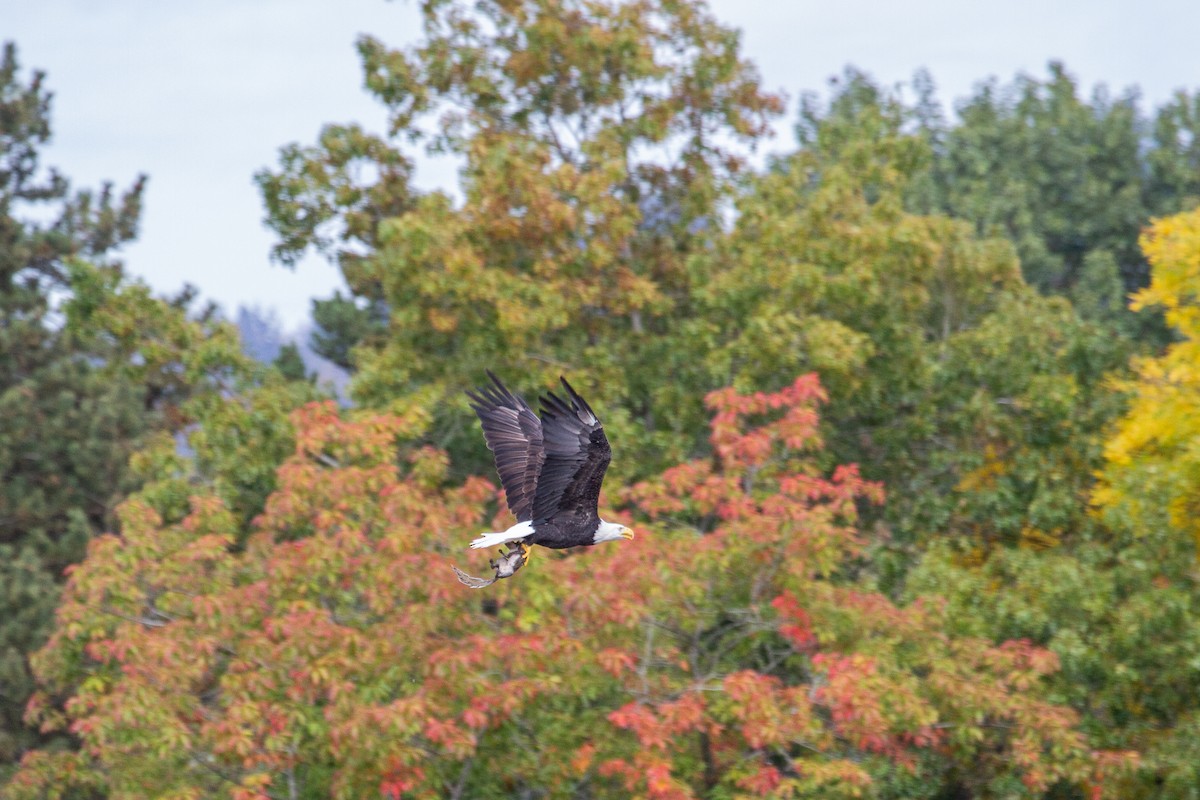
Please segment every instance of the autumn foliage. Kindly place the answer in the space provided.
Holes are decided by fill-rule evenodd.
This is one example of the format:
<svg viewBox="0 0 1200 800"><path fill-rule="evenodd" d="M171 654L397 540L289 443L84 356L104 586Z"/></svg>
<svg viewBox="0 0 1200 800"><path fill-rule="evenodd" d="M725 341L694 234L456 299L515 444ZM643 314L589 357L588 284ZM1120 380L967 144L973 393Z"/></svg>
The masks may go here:
<svg viewBox="0 0 1200 800"><path fill-rule="evenodd" d="M278 485L239 551L235 519L213 495L196 494L185 517L167 521L142 497L121 507L122 533L99 538L70 578L56 633L35 664L45 688L28 713L44 727L69 729L82 743L78 752L31 754L9 790L13 798L40 797L66 785L100 788L112 797L506 797L525 789L550 797L874 797L877 781L921 783L950 774L973 792L1089 781L1096 767L1072 712L1045 700L1042 677L1056 670L1056 656L1027 642L992 643L947 635L937 599L898 606L852 577L865 535L855 527L860 504L881 502L882 490L845 465L826 475L816 467L821 386L811 374L774 394L711 393L713 459L678 465L649 482L610 491L627 516L646 520L635 543L560 555L542 551L518 577L479 594L456 583L449 566L468 557L463 545L498 506L495 487L480 479L444 488L445 457L424 448L395 463L395 442L410 422L387 414L345 418L330 404L311 404L295 412L296 450L278 472Z"/></svg>
<svg viewBox="0 0 1200 800"><path fill-rule="evenodd" d="M785 106L701 0L425 0L420 38L403 47L361 37L364 86L387 114L383 131L329 124L310 146L290 145L257 178L285 266L315 249L336 263L349 294L314 302L314 349L352 373L343 407L302 375L253 362L218 314L154 296L104 255L134 233L141 184L120 202L19 174L0 204L0 340L0 459L6 466L0 513L0 754L0 798L35 799L599 798L1193 799L1200 784L1200 291L1200 163L1200 98L1182 91L1150 121L1129 97L1083 99L1068 72L983 86L947 120L925 75L914 79L915 101L849 69L824 100L802 96L794 149L757 168L751 159ZM601 511L638 531L637 540L563 552L538 549L519 575L476 592L456 582L451 565L485 575L487 554L466 549L474 535L512 524L464 391L488 368L530 399L564 373L599 411L615 452ZM22 166L45 140L48 96L5 51L0 156ZM412 179L422 151L458 160L459 193L422 190ZM63 210L50 228L8 212L40 198Z"/></svg>

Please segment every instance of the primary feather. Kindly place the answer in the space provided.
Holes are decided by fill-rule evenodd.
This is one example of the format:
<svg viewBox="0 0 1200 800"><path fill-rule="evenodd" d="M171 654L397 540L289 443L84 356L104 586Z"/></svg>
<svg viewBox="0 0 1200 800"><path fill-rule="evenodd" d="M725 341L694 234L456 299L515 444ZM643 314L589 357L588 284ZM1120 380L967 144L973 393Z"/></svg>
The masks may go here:
<svg viewBox="0 0 1200 800"><path fill-rule="evenodd" d="M488 447L492 450L508 505L519 523L505 532L484 534L472 543L476 548L517 541L521 546L536 544L557 549L591 544L618 538L632 538L632 534L622 526L602 521L597 510L602 483L611 459L611 449L601 423L594 411L564 378L565 399L549 391L540 398L540 417L521 397L510 392L492 372L487 372L492 384L467 393L480 420Z"/></svg>
<svg viewBox="0 0 1200 800"><path fill-rule="evenodd" d="M602 481L611 459L611 449L598 418L565 379L560 379L570 399L570 405L550 392L541 398L545 460L537 484L533 511L534 519L551 519L562 513L596 513Z"/></svg>
<svg viewBox="0 0 1200 800"><path fill-rule="evenodd" d="M537 482L544 458L542 423L523 399L511 393L489 369L487 373L494 385L482 387L475 392L468 392L473 408L480 420L488 447L493 451L496 465L510 510L518 521L526 521L531 518Z"/></svg>

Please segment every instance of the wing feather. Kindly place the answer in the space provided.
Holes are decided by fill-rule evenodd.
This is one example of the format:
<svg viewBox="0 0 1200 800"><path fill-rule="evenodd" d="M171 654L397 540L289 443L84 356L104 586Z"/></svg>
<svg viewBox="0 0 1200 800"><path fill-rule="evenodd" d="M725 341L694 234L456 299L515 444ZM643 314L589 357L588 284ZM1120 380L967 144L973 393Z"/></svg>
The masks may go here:
<svg viewBox="0 0 1200 800"><path fill-rule="evenodd" d="M560 378L567 395L567 401L550 392L540 398L542 434L545 457L537 483L532 512L534 520L551 519L559 512L596 514L602 481L611 459L611 449L600 422L588 404L575 391L564 378Z"/></svg>
<svg viewBox="0 0 1200 800"><path fill-rule="evenodd" d="M494 454L495 462L510 510L520 523L531 519L538 480L545 456L543 445L543 429L541 421L522 397L511 393L489 369L487 373L493 384L467 392L472 408L480 420L486 443Z"/></svg>

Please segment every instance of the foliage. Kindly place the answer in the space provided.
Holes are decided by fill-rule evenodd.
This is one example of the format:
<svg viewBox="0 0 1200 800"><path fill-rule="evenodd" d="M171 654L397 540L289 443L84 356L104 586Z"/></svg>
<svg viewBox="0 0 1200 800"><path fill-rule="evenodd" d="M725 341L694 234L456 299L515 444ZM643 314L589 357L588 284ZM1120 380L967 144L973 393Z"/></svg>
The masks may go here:
<svg viewBox="0 0 1200 800"><path fill-rule="evenodd" d="M1155 305L1164 308L1167 321L1181 338L1160 357L1139 359L1136 363L1137 376L1131 408L1105 450L1111 467L1109 484L1095 496L1101 506L1123 506L1133 523L1148 515L1159 517L1164 510L1172 527L1200 542L1200 505L1194 488L1200 484L1200 463L1194 445L1200 437L1198 406L1200 399L1200 277L1200 209L1157 221L1142 238L1142 245L1154 269L1150 285L1134 296L1134 308ZM1159 509L1153 511L1142 507L1148 501Z"/></svg>
<svg viewBox="0 0 1200 800"><path fill-rule="evenodd" d="M944 545L929 550L907 583L910 592L936 591L947 599L955 631L962 635L1027 638L1055 652L1063 668L1052 680L1052 694L1085 713L1082 726L1095 746L1141 753L1141 765L1114 784L1120 796L1131 798L1191 797L1197 776L1193 748L1200 682L1194 666L1200 658L1200 592L1196 572L1194 444L1198 435L1191 410L1196 402L1196 281L1200 265L1200 212L1193 211L1155 222L1141 242L1152 268L1151 285L1136 296L1135 304L1160 304L1182 338L1159 357L1135 360L1136 377L1112 387L1132 398L1128 410L1107 439L1100 483L1091 495L1095 513L1091 529L1064 548L998 550L984 556Z"/></svg>
<svg viewBox="0 0 1200 800"><path fill-rule="evenodd" d="M1150 176L1148 193L1152 212L1163 215L1172 214L1192 208L1200 203L1200 93L1180 90L1159 111L1154 120L1153 129L1153 146L1147 155Z"/></svg>
<svg viewBox="0 0 1200 800"><path fill-rule="evenodd" d="M905 202L930 154L921 136L904 132L901 109L864 86L840 95L824 117L811 116L800 152L778 160L739 202L735 229L696 267L711 277L695 290L697 315L690 328L716 345L704 356L706 368L745 390L773 385L780 370L817 369L833 400L825 419L833 459L860 463L866 476L884 482L893 492L884 516L902 551L933 536L969 534L976 545L1016 544L1031 539L1044 546L1078 534L1087 514L1082 498L1099 463L1103 426L1119 408L1118 399L1102 388L1103 376L1122 367L1130 346L1100 323L1081 319L1064 299L1039 295L1024 284L1012 248L1003 240L978 238L964 221L906 212ZM875 560L876 567L889 572L888 559Z"/></svg>
<svg viewBox="0 0 1200 800"><path fill-rule="evenodd" d="M666 419L674 395L661 379L671 329L689 314L689 257L720 232L720 216L744 167L740 152L763 136L781 101L760 91L755 70L738 55L738 34L719 25L699 3L540 1L424 4L425 40L404 52L367 37L359 42L368 89L388 108L389 136L377 138L350 127L328 127L315 148L286 147L279 172L259 174L271 224L280 237L276 255L288 264L309 246L333 253L354 296L317 303L317 351L356 370L354 399L376 408L420 406L429 415L430 439L450 448L457 464L481 468L472 420L461 396L464 378L501 363L529 389L562 372L585 368L603 380L598 397L618 430L662 453L640 475L682 456L701 438L703 416L697 404L688 430ZM462 205L439 193L419 196L410 187L407 141L462 159Z"/></svg>
<svg viewBox="0 0 1200 800"><path fill-rule="evenodd" d="M1196 520L1198 465L1195 446L1200 437L1193 412L1200 400L1200 329L1197 325L1197 280L1200 276L1200 213L1199 209L1158 220L1143 235L1141 245L1153 269L1150 285L1134 296L1134 306L1159 305L1179 338L1160 357L1135 360L1136 379L1123 386L1133 397L1130 407L1106 446L1106 466L1093 500L1120 550L1119 568L1112 570L1122 581L1122 614L1105 638L1132 640L1122 653L1125 662L1135 665L1140 684L1126 689L1127 701L1115 707L1127 709L1129 745L1146 752L1147 767L1127 791L1130 795L1182 797L1193 791L1198 777L1193 746L1200 709L1194 699L1200 695L1200 684L1194 666L1200 658L1200 634L1195 621L1200 614L1200 586L1195 568L1200 540Z"/></svg>
<svg viewBox="0 0 1200 800"><path fill-rule="evenodd" d="M46 640L62 568L82 557L87 538L114 521L112 510L130 484L123 465L139 436L154 424L156 410L147 406L141 387L125 382L108 382L92 365L105 355L63 330L52 301L76 287L75 259L103 259L135 235L144 183L141 179L121 195L107 185L98 191L72 191L65 177L39 166L39 151L50 137L50 98L40 73L22 77L13 44L6 44L0 62L0 474L0 687L0 775L36 738L19 721L32 684L24 658Z"/></svg>
<svg viewBox="0 0 1200 800"><path fill-rule="evenodd" d="M943 153L935 168L935 181L939 186L940 206L953 215L973 221L982 230L998 227L1015 242L1027 280L1038 288L1063 290L1077 283L1087 254L1099 250L1112 255L1128 290L1145 284L1145 267L1136 246L1136 230L1148 214L1143 197L1139 120L1135 95L1129 94L1113 99L1102 86L1089 101L1079 97L1077 84L1060 63L1051 63L1046 81L1020 75L1011 86L1001 87L994 81L983 84L958 110L962 123L941 133Z"/></svg>
<svg viewBox="0 0 1200 800"><path fill-rule="evenodd" d="M627 491L631 503L655 520L635 543L564 556L544 555L485 602L452 580L446 548L488 522L479 511L497 492L480 478L444 489L445 455L425 448L398 466L392 456L396 436L411 436L418 422L384 413L341 419L330 403L309 405L295 413L296 447L243 552L232 550L239 523L211 493L192 496L187 516L172 524L136 495L121 507L122 534L95 540L87 562L73 570L55 636L36 662L47 692L70 695L63 715L35 702L30 713L47 727L68 727L84 744L79 754L31 754L8 791L14 799L96 785L113 797L364 797L506 797L531 792L553 797L933 797L945 792L1032 797L1051 785L1093 783L1103 765L1077 731L1075 713L1047 701L1041 688L1057 658L1027 642L993 643L947 634L944 606L933 597L902 607L843 576L863 545L855 526L857 503L882 501L881 490L844 465L825 477L816 467L819 385L810 374L774 395L711 394L713 461L687 462Z"/></svg>
<svg viewBox="0 0 1200 800"><path fill-rule="evenodd" d="M385 134L330 125L312 147L285 147L277 169L257 175L283 264L314 248L338 262L350 292L314 302L314 350L355 373L351 412L322 402L293 346L268 367L246 358L233 330L186 293L165 302L123 276L111 253L135 232L141 190L71 194L63 178L37 169L49 102L38 77L22 85L10 50L3 67L0 243L0 512L2 757L25 754L11 797L879 797L1191 797L1195 782L1198 676L1196 389L1200 217L1193 211L1158 221L1136 247L1148 215L1190 209L1200 197L1197 99L1184 91L1148 118L1133 93L1084 97L1067 71L984 84L946 120L927 76L916 77L912 101L849 69L827 105L803 99L795 151L752 173L743 162L781 106L703 4L670 0L427 0L423 41L404 51L360 40L367 88L389 111ZM531 569L478 595L455 584L447 568L478 529L505 525L495 488L473 476L491 467L460 391L491 366L528 394L562 373L585 383L616 447L609 501L644 524L637 542L535 557ZM413 189L411 158L417 146L459 159L462 201ZM23 655L43 642L61 571L92 541L72 573L53 638L36 660L42 690L27 710L37 736L17 722L31 685Z"/></svg>
<svg viewBox="0 0 1200 800"><path fill-rule="evenodd" d="M285 261L309 246L335 251L354 295L317 303L320 350L341 363L357 365L353 397L367 406L425 413L425 439L447 449L459 475L488 468L460 390L486 368L504 364L506 376L538 385L558 373L584 369L598 380L597 400L621 449L617 477L637 480L705 450L701 396L721 385L769 392L800 371L817 370L834 399L828 418L832 460L860 462L866 474L895 488L886 516L901 544L966 528L986 542L1055 541L1074 534L1086 518L1081 498L1099 461L1101 428L1119 406L1098 388L1103 374L1123 366L1131 345L1113 338L1107 311L1121 297L1112 257L1097 242L1076 289L1096 312L1084 321L1064 302L1041 298L1024 286L1012 249L978 231L1009 232L982 218L972 224L910 211L915 192L974 198L991 190L953 182L946 171L966 145L934 147L932 99L914 111L929 130L910 131L910 110L853 74L824 113L809 100L799 132L802 150L736 186L714 141L686 131L689 119L727 120L752 145L774 100L758 92L732 38L694 8L650 4L581 6L534 3L467 11L455 3L426 7L426 42L407 53L390 51L370 39L361 44L369 85L394 116L390 140L327 131L319 147L285 149L282 171L259 176ZM407 135L464 158L463 202L411 194L398 142ZM1073 119L1084 113L1065 74L1055 86L1059 105L1071 98ZM710 92L684 92L707 69L726 81ZM434 133L421 133L420 119L451 104ZM611 70L599 85L591 62L602 55ZM353 163L375 182L350 188ZM683 155L666 161L649 155L673 144ZM884 571L899 571L911 556L898 553ZM1040 110L1041 87L1032 87L1029 101ZM926 203L958 211L970 202ZM552 56L527 57L530 42ZM735 215L721 212L736 197Z"/></svg>
<svg viewBox="0 0 1200 800"><path fill-rule="evenodd" d="M1005 85L993 78L981 83L972 95L957 102L953 120L943 114L930 76L918 72L912 82L913 96L883 89L863 73L850 68L834 85L833 95L825 108L813 94L803 96L797 134L802 150L815 147L820 131L836 128L850 139L864 135L847 124L873 114L922 143L925 149L905 164L907 208L924 213L941 213L970 222L981 236L1004 236L1016 247L1025 279L1041 292L1069 296L1080 315L1128 337L1159 347L1168 338L1158 316L1129 314L1125 295L1146 285L1149 266L1137 245L1137 234L1153 214L1174 213L1199 201L1196 97L1183 90L1151 115L1142 113L1135 89L1115 97L1101 84L1086 98L1064 65L1052 61L1046 79L1021 74Z"/></svg>
<svg viewBox="0 0 1200 800"><path fill-rule="evenodd" d="M162 453L174 456L176 434L201 420L207 425L194 439L200 464L228 482L227 499L238 514L254 515L273 484L275 460L263 471L253 465L274 456L280 440L289 451L286 411L315 395L310 389L287 389L279 378L264 375L241 353L236 334L209 309L196 309L191 289L167 300L154 297L145 285L127 278L111 254L135 235L144 180L119 197L110 190L71 192L65 177L39 169L39 149L49 137L49 96L38 73L22 84L11 45L0 70L0 328L0 574L0 774L40 738L20 722L32 685L25 658L45 641L66 567L82 559L89 538L116 525L115 507L143 478L128 462L135 452L155 442ZM217 410L259 404L271 392L289 395L280 414L259 414L258 439L239 448L219 419Z"/></svg>

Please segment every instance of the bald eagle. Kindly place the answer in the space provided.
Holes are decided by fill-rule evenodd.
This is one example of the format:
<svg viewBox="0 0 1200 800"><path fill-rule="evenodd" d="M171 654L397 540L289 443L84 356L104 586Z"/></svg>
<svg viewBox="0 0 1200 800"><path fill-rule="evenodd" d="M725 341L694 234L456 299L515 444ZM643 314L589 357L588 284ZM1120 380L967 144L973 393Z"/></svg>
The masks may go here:
<svg viewBox="0 0 1200 800"><path fill-rule="evenodd" d="M518 522L506 531L483 533L469 545L476 550L503 544L516 548L503 555L499 565L493 562L497 578L510 576L528 561L531 544L556 549L595 545L602 542L634 538L634 533L622 525L601 520L597 509L601 484L611 459L611 448L598 417L564 378L560 378L567 399L549 392L540 398L540 418L522 398L510 392L491 371L486 372L493 384L467 393L473 409L480 420L487 446L492 451L509 507Z"/></svg>

